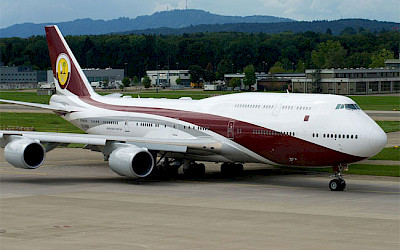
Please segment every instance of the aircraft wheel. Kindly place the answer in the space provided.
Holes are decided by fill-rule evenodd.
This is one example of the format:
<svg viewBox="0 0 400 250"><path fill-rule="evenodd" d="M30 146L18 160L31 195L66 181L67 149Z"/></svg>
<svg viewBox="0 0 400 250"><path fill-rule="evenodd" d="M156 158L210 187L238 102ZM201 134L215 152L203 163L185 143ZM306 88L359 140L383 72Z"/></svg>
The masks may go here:
<svg viewBox="0 0 400 250"><path fill-rule="evenodd" d="M329 187L331 191L343 191L346 186L346 184L344 180L334 179L329 182Z"/></svg>
<svg viewBox="0 0 400 250"><path fill-rule="evenodd" d="M244 171L243 165L241 164L237 164L223 163L221 166L221 171L222 175L229 176L241 175Z"/></svg>
<svg viewBox="0 0 400 250"><path fill-rule="evenodd" d="M203 164L199 164L193 163L188 166L188 167L183 169L184 175L190 178L200 178L204 177L205 173L205 165Z"/></svg>

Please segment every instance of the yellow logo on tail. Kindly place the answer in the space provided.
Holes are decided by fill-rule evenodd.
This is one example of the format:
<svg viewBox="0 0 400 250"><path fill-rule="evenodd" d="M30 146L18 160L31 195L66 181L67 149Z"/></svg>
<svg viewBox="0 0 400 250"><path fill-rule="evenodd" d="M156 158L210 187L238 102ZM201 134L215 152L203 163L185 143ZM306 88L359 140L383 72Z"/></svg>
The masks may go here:
<svg viewBox="0 0 400 250"><path fill-rule="evenodd" d="M56 64L56 75L59 86L63 89L66 87L69 81L71 72L71 65L69 57L65 54L63 53L58 56Z"/></svg>

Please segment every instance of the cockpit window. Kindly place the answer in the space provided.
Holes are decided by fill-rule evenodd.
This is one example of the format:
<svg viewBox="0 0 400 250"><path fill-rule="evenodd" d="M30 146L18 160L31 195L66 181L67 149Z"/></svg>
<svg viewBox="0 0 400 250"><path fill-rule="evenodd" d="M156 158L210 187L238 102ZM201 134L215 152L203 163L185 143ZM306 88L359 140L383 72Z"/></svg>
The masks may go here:
<svg viewBox="0 0 400 250"><path fill-rule="evenodd" d="M345 108L349 110L355 110L360 109L357 104L345 104Z"/></svg>
<svg viewBox="0 0 400 250"><path fill-rule="evenodd" d="M337 104L336 109L340 109L353 110L360 110L361 108L356 104Z"/></svg>

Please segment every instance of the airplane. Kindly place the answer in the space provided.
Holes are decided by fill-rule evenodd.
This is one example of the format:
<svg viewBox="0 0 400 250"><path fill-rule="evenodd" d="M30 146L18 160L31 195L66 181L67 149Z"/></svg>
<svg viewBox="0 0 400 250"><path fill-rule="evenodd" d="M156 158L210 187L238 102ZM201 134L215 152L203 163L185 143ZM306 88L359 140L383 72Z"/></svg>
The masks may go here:
<svg viewBox="0 0 400 250"><path fill-rule="evenodd" d="M341 191L345 189L346 183L342 174L349 164L369 158L380 152L387 143L387 137L384 131L349 98L344 96L322 94L258 93L251 92L223 95L193 101L190 97L174 99L133 98L119 94L101 96L94 91L57 26L45 26L46 36L57 92L51 97L49 105L9 100L0 100L1 102L23 105L51 110L58 115L86 132L85 134L52 133L48 132L0 131L0 145L4 150L5 159L14 167L26 169L35 169L41 166L45 160L46 153L63 144L74 143L86 144L85 149L101 152L113 171L122 176L134 178L144 178L152 174L178 174L178 168L183 167L183 173L192 176L203 176L205 171L205 166L197 161L222 163L221 170L224 174L241 173L244 163L261 163L286 166L333 167L333 179L328 183L331 191Z"/></svg>

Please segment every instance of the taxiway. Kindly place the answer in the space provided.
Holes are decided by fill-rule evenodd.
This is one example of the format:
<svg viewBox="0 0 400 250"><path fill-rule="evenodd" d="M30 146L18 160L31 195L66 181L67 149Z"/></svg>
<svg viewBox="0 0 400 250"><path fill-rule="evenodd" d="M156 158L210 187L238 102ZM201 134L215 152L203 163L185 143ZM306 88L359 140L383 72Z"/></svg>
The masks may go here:
<svg viewBox="0 0 400 250"><path fill-rule="evenodd" d="M219 172L219 165L207 163L207 173L205 179L186 179L182 176L173 180L131 180L118 176L111 171L101 154L79 149L59 148L47 154L45 165L36 170L17 169L5 162L2 151L0 161L1 187L0 198L0 249L238 249L400 249L400 178L346 175L347 187L344 192L330 192L328 186L329 174L312 174L301 171L283 170L268 166L255 164L245 165L245 175L233 178L224 178Z"/></svg>

